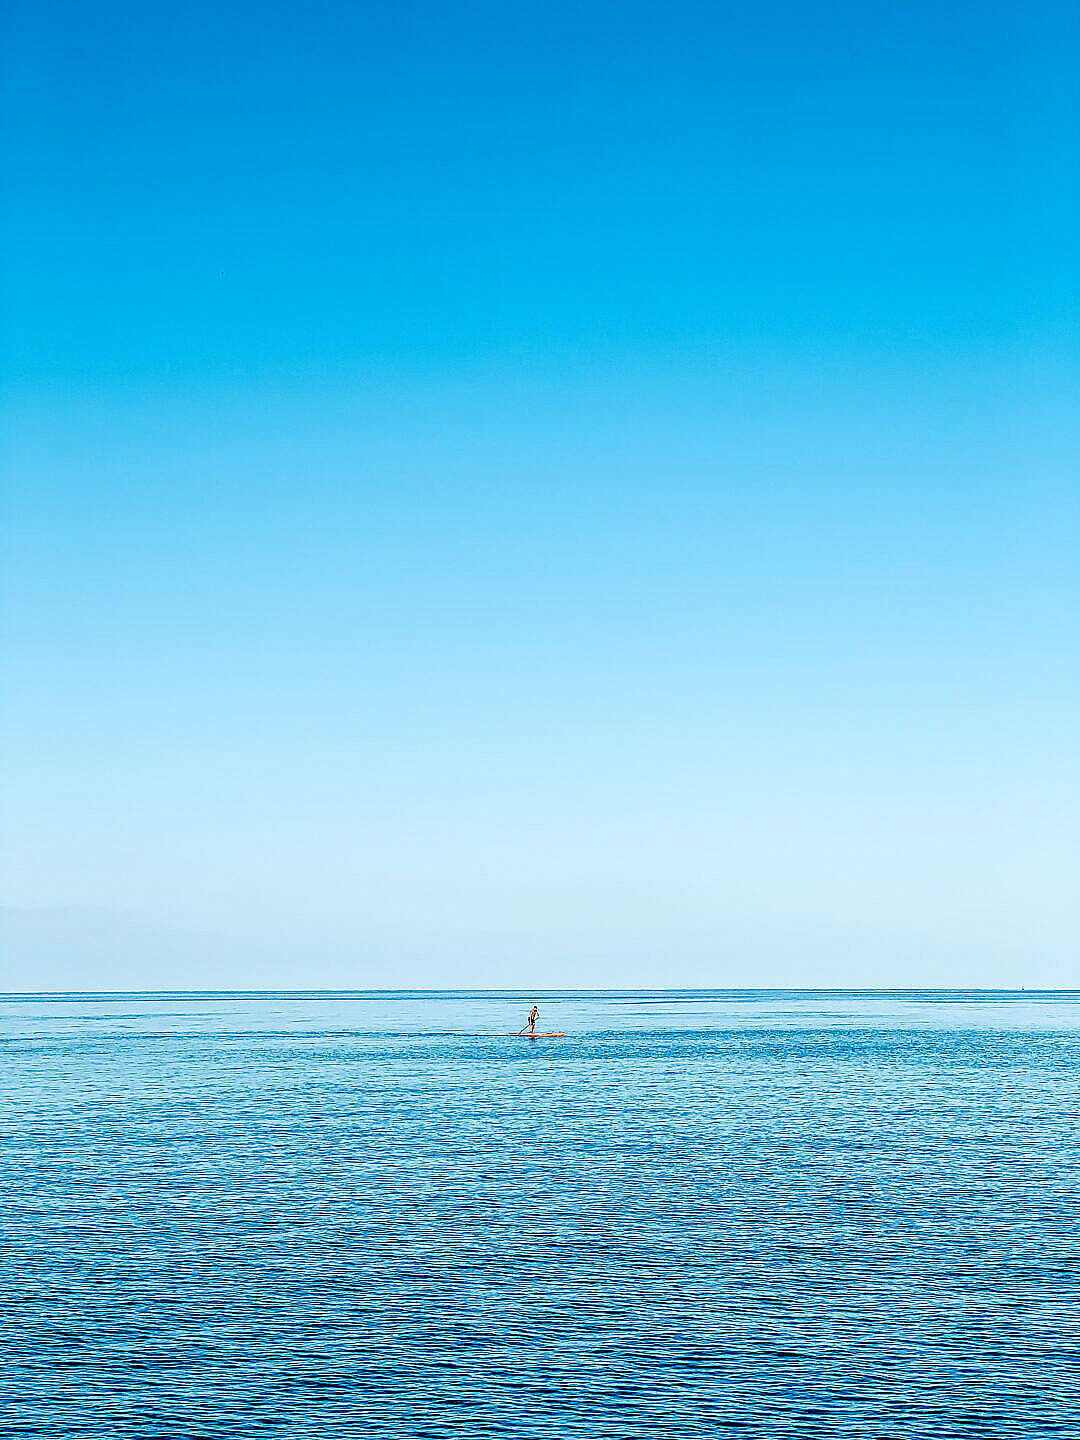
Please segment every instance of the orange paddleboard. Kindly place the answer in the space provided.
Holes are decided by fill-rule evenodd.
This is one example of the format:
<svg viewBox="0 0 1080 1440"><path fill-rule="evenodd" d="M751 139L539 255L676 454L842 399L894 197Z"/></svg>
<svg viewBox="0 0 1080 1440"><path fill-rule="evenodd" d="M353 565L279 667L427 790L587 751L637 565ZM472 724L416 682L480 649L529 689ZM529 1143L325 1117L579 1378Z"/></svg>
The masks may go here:
<svg viewBox="0 0 1080 1440"><path fill-rule="evenodd" d="M564 1032L536 1032L531 1034L527 1032L513 1032L508 1038L526 1038L530 1039L541 1038L565 1038Z"/></svg>

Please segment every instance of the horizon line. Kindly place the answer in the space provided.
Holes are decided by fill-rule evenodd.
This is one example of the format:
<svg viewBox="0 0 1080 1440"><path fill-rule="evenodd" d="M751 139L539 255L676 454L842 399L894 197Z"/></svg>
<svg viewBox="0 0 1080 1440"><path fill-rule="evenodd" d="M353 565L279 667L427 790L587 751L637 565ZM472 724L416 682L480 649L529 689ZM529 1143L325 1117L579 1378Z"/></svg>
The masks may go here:
<svg viewBox="0 0 1080 1440"><path fill-rule="evenodd" d="M288 1000L335 998L343 999L404 998L439 996L541 997L546 996L584 997L597 996L744 996L777 994L840 995L953 996L959 995L1002 996L1027 995L1080 996L1080 988L975 986L930 987L910 986L712 986L531 988L459 987L340 988L196 989L172 988L165 989L115 990L82 989L29 991L0 991L0 1003L34 1000L46 1001L71 999L114 1000L145 1000L183 998L200 1000L257 999L270 998Z"/></svg>

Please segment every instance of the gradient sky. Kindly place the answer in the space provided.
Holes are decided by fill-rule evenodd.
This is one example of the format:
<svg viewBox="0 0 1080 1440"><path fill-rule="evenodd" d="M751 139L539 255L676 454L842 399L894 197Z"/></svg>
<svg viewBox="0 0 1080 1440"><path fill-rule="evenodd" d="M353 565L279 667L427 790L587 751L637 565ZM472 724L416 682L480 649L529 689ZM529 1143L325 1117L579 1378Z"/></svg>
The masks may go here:
<svg viewBox="0 0 1080 1440"><path fill-rule="evenodd" d="M1073 5L589 3L67 4L19 0L7 9L4 67L3 945L0 984L9 989L205 986L1080 985L1080 506L1078 502L1077 21Z"/></svg>

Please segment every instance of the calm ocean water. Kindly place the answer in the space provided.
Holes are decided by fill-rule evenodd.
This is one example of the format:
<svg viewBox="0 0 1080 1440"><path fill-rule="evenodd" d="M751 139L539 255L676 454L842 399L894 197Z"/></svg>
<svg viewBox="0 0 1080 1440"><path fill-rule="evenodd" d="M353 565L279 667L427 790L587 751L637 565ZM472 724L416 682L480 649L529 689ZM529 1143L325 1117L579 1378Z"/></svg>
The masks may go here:
<svg viewBox="0 0 1080 1440"><path fill-rule="evenodd" d="M0 1003L0 1434L51 1437L661 1437L720 1435L841 1437L1080 1436L1080 1002L1071 994L708 993L540 995L541 1028L567 1031L564 1041L512 1040L533 997L496 994L8 999Z"/></svg>

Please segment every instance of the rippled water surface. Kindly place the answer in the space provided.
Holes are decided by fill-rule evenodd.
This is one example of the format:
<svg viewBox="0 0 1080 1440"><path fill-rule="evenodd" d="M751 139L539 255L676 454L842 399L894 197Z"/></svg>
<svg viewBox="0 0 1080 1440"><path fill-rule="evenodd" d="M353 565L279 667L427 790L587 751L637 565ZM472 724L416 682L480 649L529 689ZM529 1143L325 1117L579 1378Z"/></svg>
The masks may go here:
<svg viewBox="0 0 1080 1440"><path fill-rule="evenodd" d="M566 1031L561 1041L511 1039L533 997L498 995L15 1000L0 1002L0 1433L56 1437L449 1436L1080 1436L1080 1005L1072 995L874 995L765 992L540 996L541 1028Z"/></svg>

